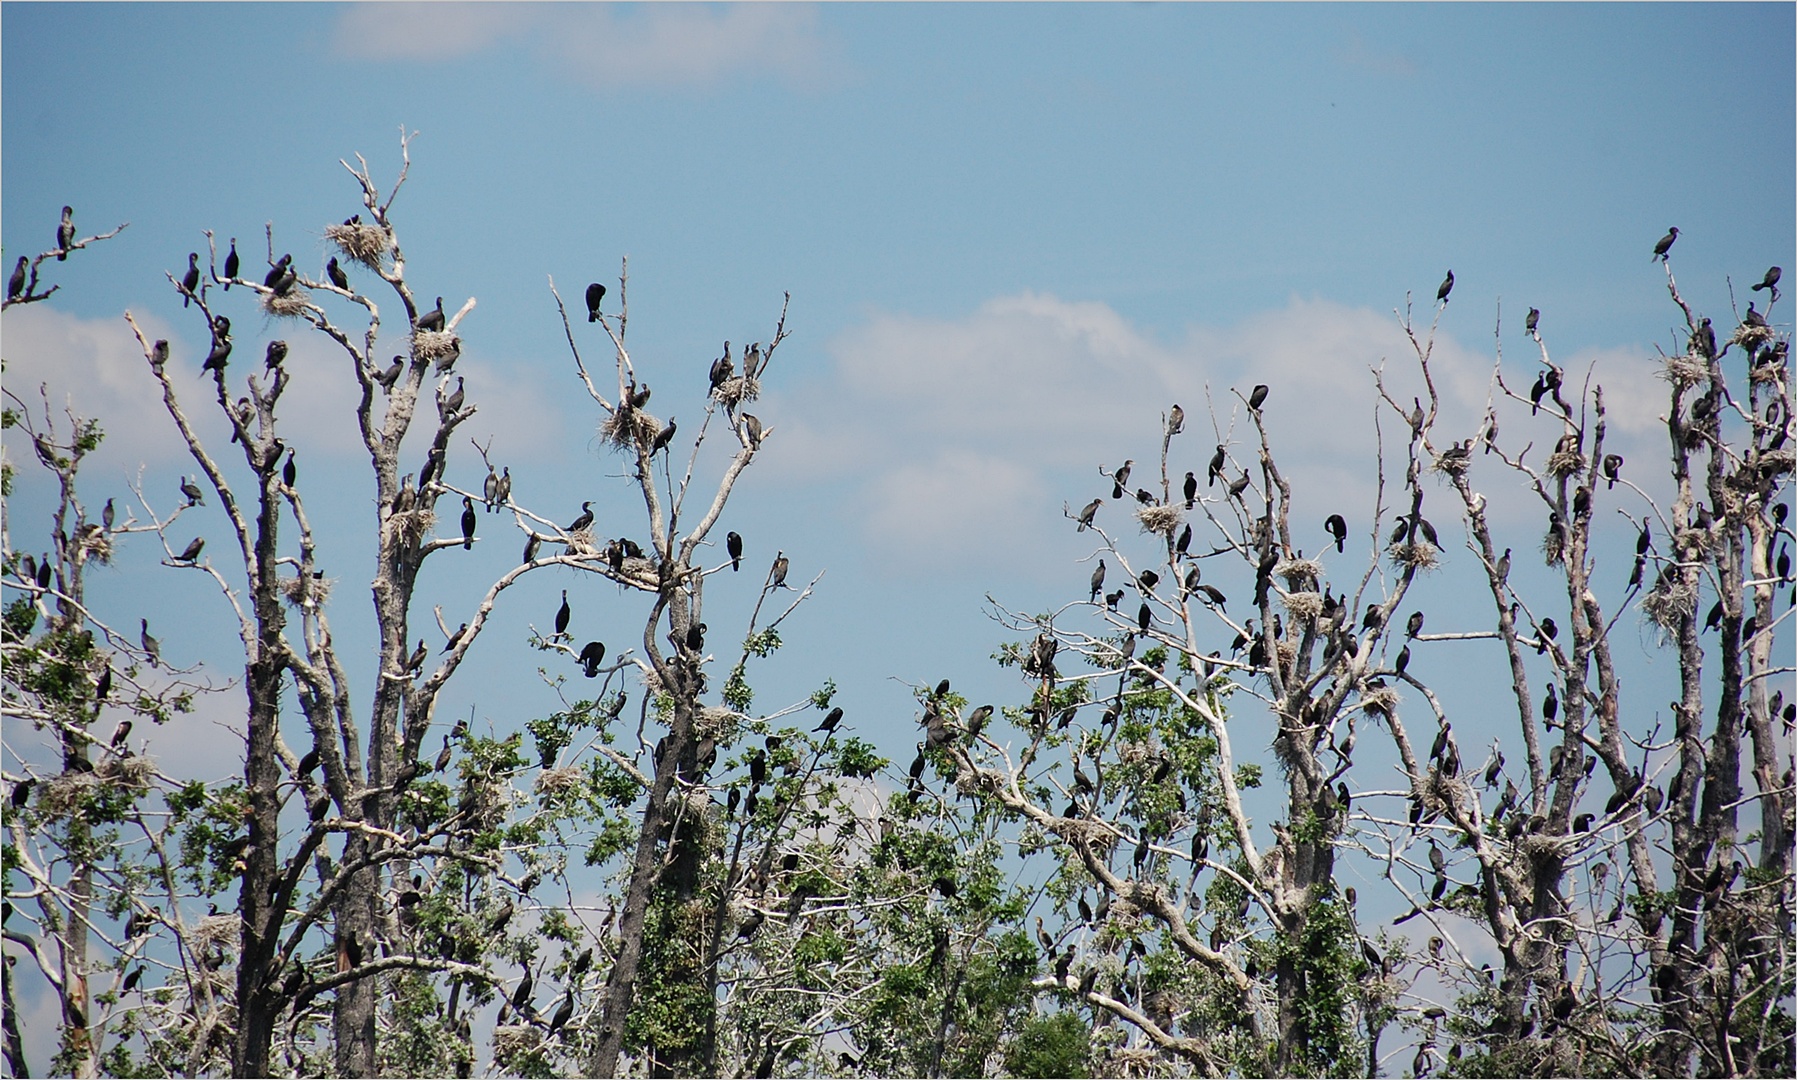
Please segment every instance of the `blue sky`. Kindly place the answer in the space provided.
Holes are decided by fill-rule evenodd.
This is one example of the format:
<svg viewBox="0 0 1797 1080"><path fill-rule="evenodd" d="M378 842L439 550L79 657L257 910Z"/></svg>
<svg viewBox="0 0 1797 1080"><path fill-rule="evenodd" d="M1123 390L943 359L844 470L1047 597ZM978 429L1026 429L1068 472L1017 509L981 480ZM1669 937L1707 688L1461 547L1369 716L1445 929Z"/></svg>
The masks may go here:
<svg viewBox="0 0 1797 1080"><path fill-rule="evenodd" d="M1095 470L1156 447L1160 411L1179 400L1191 416L1174 475L1209 458L1206 388L1228 425L1231 387L1275 386L1268 422L1320 548L1323 516L1340 509L1363 544L1372 509L1371 368L1384 359L1409 376L1393 311L1413 292L1422 311L1448 267L1459 279L1436 347L1455 430L1469 436L1482 411L1500 305L1510 362L1532 377L1520 316L1535 305L1557 362L1606 380L1618 443L1644 477L1664 455L1655 433L1654 347L1677 341L1652 243L1676 223L1675 264L1688 297L1722 323L1768 265L1796 266L1792 5L1008 5L644 6L5 4L0 122L6 257L47 249L64 201L84 233L132 222L120 238L56 267L56 299L6 316L7 383L17 392L46 379L114 433L88 474L89 491L120 494L139 468L165 511L185 462L119 317L129 307L197 368L199 327L164 279L211 230L259 253L264 222L313 275L325 260L322 227L360 208L339 160L361 152L384 185L397 172L399 125L421 131L396 215L414 286L452 308L475 296L460 367L482 412L466 428L513 468L519 500L564 521L597 498L601 531L641 533L640 511L591 433L599 420L574 383L546 277L571 297L630 257L632 351L666 413L694 422L720 341L767 340L787 290L791 329L759 413L775 430L722 523L748 536L752 566L785 549L797 580L828 571L760 685L771 708L835 676L860 727L898 757L915 738L903 685L952 675L973 697L1011 703L1022 691L986 659L1007 635L986 617L985 593L1013 610L1040 611L1082 595L1093 548L1059 514L1099 493ZM370 482L353 437L340 358L252 315L244 299L239 354L284 334L317 376L287 402L310 509L328 532L340 637L365 621ZM633 641L644 606L584 579L547 574L509 597L444 705L511 730L553 700L528 686L540 657L521 648L526 622L547 623L562 587L575 590L578 634ZM210 658L220 680L239 674L226 606L139 544L92 587L121 620L147 607L180 662ZM436 559L420 595L452 625L520 547L495 517L473 555ZM1450 528L1448 567L1423 586L1433 625L1488 616L1452 606L1472 562ZM754 601L749 573L708 593L713 639ZM1503 524L1526 550L1542 517L1485 474ZM1471 670L1467 651L1421 650L1410 670L1451 685ZM46 492L25 484L11 509L14 540L26 548ZM1657 655L1628 614L1634 671ZM465 455L450 479L478 486L478 462ZM1465 681L1445 687L1449 706L1477 704ZM210 761L231 772L229 741L213 741Z"/></svg>

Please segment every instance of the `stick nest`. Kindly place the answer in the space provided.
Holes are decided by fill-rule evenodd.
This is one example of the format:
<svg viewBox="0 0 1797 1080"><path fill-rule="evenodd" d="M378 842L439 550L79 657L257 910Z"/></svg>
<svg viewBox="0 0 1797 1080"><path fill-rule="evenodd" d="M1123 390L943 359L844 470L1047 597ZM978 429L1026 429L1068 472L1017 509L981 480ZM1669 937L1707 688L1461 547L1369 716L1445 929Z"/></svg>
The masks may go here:
<svg viewBox="0 0 1797 1080"><path fill-rule="evenodd" d="M1585 469L1588 460L1582 453L1572 450L1558 450L1548 457L1547 470L1556 477L1567 477L1578 473Z"/></svg>
<svg viewBox="0 0 1797 1080"><path fill-rule="evenodd" d="M1138 509L1135 516L1144 532L1157 532L1170 536L1183 520L1183 511L1175 504L1154 504Z"/></svg>
<svg viewBox="0 0 1797 1080"><path fill-rule="evenodd" d="M302 575L289 578L283 578L278 585L286 601L296 606L303 606L309 601L316 606L322 606L328 598L331 588L331 580L326 578L312 578Z"/></svg>
<svg viewBox="0 0 1797 1080"><path fill-rule="evenodd" d="M236 914L221 913L206 916L200 920L192 930L192 939L197 947L202 950L212 946L229 946L235 944L239 935L240 919Z"/></svg>
<svg viewBox="0 0 1797 1080"><path fill-rule="evenodd" d="M400 533L412 542L418 542L433 530L437 519L433 510L426 508L416 509L392 515L390 522Z"/></svg>
<svg viewBox="0 0 1797 1080"><path fill-rule="evenodd" d="M1289 587L1295 588L1308 582L1313 582L1321 577L1323 570L1322 564L1316 560L1296 558L1281 561L1274 568L1273 573L1285 579Z"/></svg>
<svg viewBox="0 0 1797 1080"><path fill-rule="evenodd" d="M756 401L759 396L760 387L758 378L737 376L721 382L712 392L712 397L732 412L742 403Z"/></svg>
<svg viewBox="0 0 1797 1080"><path fill-rule="evenodd" d="M93 527L84 534L78 534L78 544L76 554L77 563L91 559L103 564L111 564L113 546L107 534L101 528Z"/></svg>
<svg viewBox="0 0 1797 1080"><path fill-rule="evenodd" d="M1425 541L1417 540L1408 543L1394 543L1385 550L1395 564L1425 570L1433 570L1440 564L1437 549Z"/></svg>
<svg viewBox="0 0 1797 1080"><path fill-rule="evenodd" d="M699 739L708 738L717 739L732 732L740 714L730 708L719 706L705 706L700 709L695 719L694 736Z"/></svg>
<svg viewBox="0 0 1797 1080"><path fill-rule="evenodd" d="M643 411L625 406L615 409L599 428L599 436L602 441L618 449L627 449L639 445L649 445L662 428L662 424L657 418Z"/></svg>
<svg viewBox="0 0 1797 1080"><path fill-rule="evenodd" d="M1696 527L1691 527L1677 531L1674 540L1674 547L1685 560L1692 561L1703 559L1714 547L1718 538L1709 530Z"/></svg>
<svg viewBox="0 0 1797 1080"><path fill-rule="evenodd" d="M1448 452L1437 456L1431 466L1433 471L1451 476L1462 476L1469 470L1471 459L1469 455L1463 452Z"/></svg>
<svg viewBox="0 0 1797 1080"><path fill-rule="evenodd" d="M1702 380L1708 376L1708 364L1703 358L1690 354L1666 357L1662 374L1665 379L1676 386L1689 386Z"/></svg>
<svg viewBox="0 0 1797 1080"><path fill-rule="evenodd" d="M1286 593L1281 598L1287 610L1295 620L1314 619L1320 617L1324 606L1322 596L1314 591Z"/></svg>
<svg viewBox="0 0 1797 1080"><path fill-rule="evenodd" d="M1550 529L1543 537L1541 548L1546 566L1553 566L1561 563L1564 555L1564 535L1561 531Z"/></svg>
<svg viewBox="0 0 1797 1080"><path fill-rule="evenodd" d="M1742 322L1737 328L1730 341L1747 349L1751 353L1774 341L1775 333L1769 326L1753 326Z"/></svg>
<svg viewBox="0 0 1797 1080"><path fill-rule="evenodd" d="M460 345L456 334L449 330L433 331L415 330L413 336L413 356L419 360L436 361L459 352Z"/></svg>
<svg viewBox="0 0 1797 1080"><path fill-rule="evenodd" d="M1360 699L1363 709L1370 714L1377 714L1389 716L1401 699L1397 691L1389 686L1363 692Z"/></svg>
<svg viewBox="0 0 1797 1080"><path fill-rule="evenodd" d="M264 294L261 306L266 313L275 317L296 318L306 311L311 301L311 295L303 289L293 288L283 295L271 292Z"/></svg>
<svg viewBox="0 0 1797 1080"><path fill-rule="evenodd" d="M350 258L378 271L389 246L389 238L385 229L377 225L359 224L352 225L334 224L325 226L325 236L337 245L342 252Z"/></svg>
<svg viewBox="0 0 1797 1080"><path fill-rule="evenodd" d="M1643 615L1669 635L1675 633L1682 622L1695 614L1698 589L1682 580L1662 581L1642 599L1640 607Z"/></svg>
<svg viewBox="0 0 1797 1080"><path fill-rule="evenodd" d="M591 557L598 556L601 552L594 539L591 529L587 528L568 533L567 554Z"/></svg>
<svg viewBox="0 0 1797 1080"><path fill-rule="evenodd" d="M493 1030L492 1037L494 1060L502 1062L515 1056L535 1050L542 1043L541 1035L536 1028L528 1024L497 1025Z"/></svg>
<svg viewBox="0 0 1797 1080"><path fill-rule="evenodd" d="M127 754L101 766L101 770L112 779L113 784L139 790L146 789L154 773L154 766L151 759L137 754Z"/></svg>
<svg viewBox="0 0 1797 1080"><path fill-rule="evenodd" d="M541 770L535 782L535 789L553 796L559 796L579 786L584 778L584 773L578 766L568 766Z"/></svg>

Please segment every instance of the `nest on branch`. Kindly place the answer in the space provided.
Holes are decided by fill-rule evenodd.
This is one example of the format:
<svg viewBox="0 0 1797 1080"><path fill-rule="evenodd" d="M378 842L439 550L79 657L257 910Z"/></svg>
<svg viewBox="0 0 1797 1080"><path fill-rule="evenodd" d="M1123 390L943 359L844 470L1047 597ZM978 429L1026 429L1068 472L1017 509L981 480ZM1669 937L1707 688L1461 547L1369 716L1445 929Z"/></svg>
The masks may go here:
<svg viewBox="0 0 1797 1080"><path fill-rule="evenodd" d="M1575 450L1557 450L1548 458L1547 467L1550 473L1557 477L1567 477L1585 470L1587 459L1583 454Z"/></svg>
<svg viewBox="0 0 1797 1080"><path fill-rule="evenodd" d="M1365 712L1371 715L1389 716L1401 699L1397 691L1389 686L1366 691L1361 695L1360 702Z"/></svg>
<svg viewBox="0 0 1797 1080"><path fill-rule="evenodd" d="M1433 570L1440 564L1437 549L1426 541L1415 540L1408 543L1399 542L1388 546L1387 553L1395 564L1423 570Z"/></svg>
<svg viewBox="0 0 1797 1080"><path fill-rule="evenodd" d="M1737 328L1730 340L1752 353L1774 341L1775 334L1770 326L1759 326L1742 323Z"/></svg>
<svg viewBox="0 0 1797 1080"><path fill-rule="evenodd" d="M1682 622L1695 614L1697 599L1697 588L1681 579L1662 579L1642 600L1640 605L1643 615L1669 635L1675 633Z"/></svg>
<svg viewBox="0 0 1797 1080"><path fill-rule="evenodd" d="M302 607L308 600L318 606L322 606L328 598L331 587L330 579L297 576L281 579L279 586L287 602Z"/></svg>
<svg viewBox="0 0 1797 1080"><path fill-rule="evenodd" d="M492 1044L495 1061L501 1062L536 1049L542 1043L542 1036L536 1027L528 1024L510 1024L495 1026L492 1035Z"/></svg>
<svg viewBox="0 0 1797 1080"><path fill-rule="evenodd" d="M1135 516L1144 532L1157 532L1170 536L1183 520L1182 510L1174 504L1155 504L1142 507L1136 511Z"/></svg>
<svg viewBox="0 0 1797 1080"><path fill-rule="evenodd" d="M602 441L618 449L627 449L640 445L649 445L662 429L662 423L655 417L639 409L621 406L611 413L599 428L599 435Z"/></svg>
<svg viewBox="0 0 1797 1080"><path fill-rule="evenodd" d="M294 288L283 294L270 292L263 295L262 306L265 312L271 316L288 318L297 317L307 310L311 300L310 294L302 289Z"/></svg>
<svg viewBox="0 0 1797 1080"><path fill-rule="evenodd" d="M1304 583L1317 581L1321 577L1323 570L1322 564L1317 560L1298 558L1282 560L1274 568L1273 573L1285 579L1289 587L1295 588Z"/></svg>
<svg viewBox="0 0 1797 1080"><path fill-rule="evenodd" d="M192 930L192 940L197 949L202 950L214 946L224 947L234 945L239 937L240 919L237 914L221 913L204 916Z"/></svg>
<svg viewBox="0 0 1797 1080"><path fill-rule="evenodd" d="M1306 620L1320 617L1324 606L1322 596L1314 591L1286 593L1281 598L1287 610L1295 620Z"/></svg>
<svg viewBox="0 0 1797 1080"><path fill-rule="evenodd" d="M1708 376L1708 364L1703 358L1690 354L1665 357L1662 377L1676 386L1686 386L1699 382Z"/></svg>
<svg viewBox="0 0 1797 1080"><path fill-rule="evenodd" d="M365 265L378 270L389 248L389 239L385 229L377 225L359 223L350 225L338 224L326 225L325 237L335 243L346 256Z"/></svg>
<svg viewBox="0 0 1797 1080"><path fill-rule="evenodd" d="M458 352L460 347L457 335L447 330L433 331L415 330L413 336L413 355L418 360L434 362Z"/></svg>
<svg viewBox="0 0 1797 1080"><path fill-rule="evenodd" d="M712 392L713 398L732 412L742 403L758 400L760 387L758 379L744 376L737 376L721 382Z"/></svg>
<svg viewBox="0 0 1797 1080"><path fill-rule="evenodd" d="M431 532L436 523L436 516L433 510L426 508L420 508L391 515L390 522L400 533L410 541L415 543Z"/></svg>
<svg viewBox="0 0 1797 1080"><path fill-rule="evenodd" d="M557 796L579 786L584 777L583 771L576 765L541 770L535 782L535 789L553 796Z"/></svg>

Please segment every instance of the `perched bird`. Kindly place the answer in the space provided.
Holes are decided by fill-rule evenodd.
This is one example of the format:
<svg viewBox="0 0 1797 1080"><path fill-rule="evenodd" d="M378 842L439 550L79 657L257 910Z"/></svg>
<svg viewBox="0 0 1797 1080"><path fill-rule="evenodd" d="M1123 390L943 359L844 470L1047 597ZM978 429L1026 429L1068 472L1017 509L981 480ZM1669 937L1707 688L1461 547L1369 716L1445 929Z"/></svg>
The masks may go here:
<svg viewBox="0 0 1797 1080"><path fill-rule="evenodd" d="M230 247L224 262L224 287L227 292L232 282L238 275L241 265L241 260L235 247L235 237L230 239Z"/></svg>
<svg viewBox="0 0 1797 1080"><path fill-rule="evenodd" d="M283 340L277 339L269 342L265 355L265 370L272 370L280 366L288 354L290 346Z"/></svg>
<svg viewBox="0 0 1797 1080"><path fill-rule="evenodd" d="M1208 468L1208 477L1207 486L1214 486L1215 481L1222 475L1226 459L1226 450L1224 445L1218 443L1215 453L1209 463Z"/></svg>
<svg viewBox="0 0 1797 1080"><path fill-rule="evenodd" d="M197 290L200 278L200 271L197 264L197 253L190 252L188 266L180 282L180 290L183 296L183 308L188 307Z"/></svg>
<svg viewBox="0 0 1797 1080"><path fill-rule="evenodd" d="M62 209L61 217L56 234L58 251L56 256L59 261L65 261L68 250L72 247L75 236L75 230L72 221L72 207L65 205Z"/></svg>
<svg viewBox="0 0 1797 1080"><path fill-rule="evenodd" d="M7 300L16 299L23 294L27 279L28 256L20 256L10 276L7 293Z"/></svg>
<svg viewBox="0 0 1797 1080"><path fill-rule="evenodd" d="M555 634L559 636L565 635L571 618L571 609L567 597L567 591L565 588L562 592L562 602L554 618Z"/></svg>
<svg viewBox="0 0 1797 1080"><path fill-rule="evenodd" d="M147 626L147 619L140 619L140 644L143 650L148 656L153 666L160 663L159 641L150 635Z"/></svg>
<svg viewBox="0 0 1797 1080"><path fill-rule="evenodd" d="M1511 565L1511 548L1506 548L1498 560L1495 568L1496 576L1501 580L1506 580L1510 571Z"/></svg>
<svg viewBox="0 0 1797 1080"><path fill-rule="evenodd" d="M200 505L205 505L202 490L190 479L184 475L180 485L180 491L187 500L187 506Z"/></svg>
<svg viewBox="0 0 1797 1080"><path fill-rule="evenodd" d="M1540 314L1539 309L1530 306L1527 314L1525 327L1526 332L1532 336L1537 333Z"/></svg>
<svg viewBox="0 0 1797 1080"><path fill-rule="evenodd" d="M844 710L840 707L833 707L819 727L814 728L814 732L821 732L828 733L833 732L843 717Z"/></svg>
<svg viewBox="0 0 1797 1080"><path fill-rule="evenodd" d="M1096 498L1080 512L1076 532L1082 532L1092 524L1096 513L1103 502L1102 498Z"/></svg>
<svg viewBox="0 0 1797 1080"><path fill-rule="evenodd" d="M583 673L586 678L596 678L599 666L605 657L606 647L601 641L589 641L582 649L578 658L584 669Z"/></svg>
<svg viewBox="0 0 1797 1080"><path fill-rule="evenodd" d="M1178 404L1174 404L1170 410L1167 423L1169 436L1176 435L1183 431L1184 411Z"/></svg>
<svg viewBox="0 0 1797 1080"><path fill-rule="evenodd" d="M462 498L463 508L461 519L461 524L464 550L471 550L472 541L478 520L471 499L465 494Z"/></svg>
<svg viewBox="0 0 1797 1080"><path fill-rule="evenodd" d="M509 506L512 487L512 479L509 473L509 466L505 466L502 470L497 482L494 494L493 503L497 507Z"/></svg>
<svg viewBox="0 0 1797 1080"><path fill-rule="evenodd" d="M562 1030L571 1019L574 1011L574 1004L571 990L569 990L553 1015L547 1030L548 1036L552 1037Z"/></svg>
<svg viewBox="0 0 1797 1080"><path fill-rule="evenodd" d="M592 525L594 518L591 508L591 501L584 501L582 505L582 513L572 522L567 527L565 531L571 534L586 530Z"/></svg>
<svg viewBox="0 0 1797 1080"><path fill-rule="evenodd" d="M726 542L727 551L731 559L733 571L740 571L740 566L743 549L743 538L737 533L733 531L727 533Z"/></svg>
<svg viewBox="0 0 1797 1080"><path fill-rule="evenodd" d="M1228 495L1232 498L1239 498L1248 487L1251 481L1248 472L1244 470L1242 476L1228 485Z"/></svg>
<svg viewBox="0 0 1797 1080"><path fill-rule="evenodd" d="M1668 232L1656 244L1653 250L1653 259L1659 261L1668 261L1668 254L1679 234L1679 229L1675 227L1669 227Z"/></svg>
<svg viewBox="0 0 1797 1080"><path fill-rule="evenodd" d="M1751 287L1753 291L1759 291L1763 289L1772 289L1775 299L1777 295L1776 287L1781 278L1782 272L1780 266L1772 266L1765 273L1762 282L1756 284Z"/></svg>
<svg viewBox="0 0 1797 1080"><path fill-rule="evenodd" d="M1185 498L1186 509L1192 509L1195 504L1198 485L1194 473L1188 470L1185 475L1183 491Z"/></svg>
<svg viewBox="0 0 1797 1080"><path fill-rule="evenodd" d="M1750 301L1748 309L1744 317L1744 324L1751 327L1763 328L1768 325L1763 315L1756 310L1754 302Z"/></svg>
<svg viewBox="0 0 1797 1080"><path fill-rule="evenodd" d="M436 305L433 310L423 313L417 318L416 326L419 331L430 332L443 330L446 324L446 319L442 306L442 297L438 296L436 300Z"/></svg>
<svg viewBox="0 0 1797 1080"><path fill-rule="evenodd" d="M771 571L771 588L784 588L789 566L789 560L782 552L778 552Z"/></svg>
<svg viewBox="0 0 1797 1080"><path fill-rule="evenodd" d="M174 561L179 562L192 563L196 561L204 547L205 541L203 537L196 537L187 546L182 553L174 557Z"/></svg>
<svg viewBox="0 0 1797 1080"><path fill-rule="evenodd" d="M119 722L116 727L109 744L112 749L116 750L123 746L133 726L133 721L127 718Z"/></svg>
<svg viewBox="0 0 1797 1080"><path fill-rule="evenodd" d="M443 400L440 412L441 417L446 420L456 417L465 401L465 378L458 376L457 388Z"/></svg>
<svg viewBox="0 0 1797 1080"><path fill-rule="evenodd" d="M588 322L598 321L601 303L606 291L604 284L595 282L588 285L585 293L585 297L588 310Z"/></svg>
<svg viewBox="0 0 1797 1080"><path fill-rule="evenodd" d="M460 624L454 632L450 634L442 651L443 653L447 653L453 650L461 641L466 634L469 625L465 622Z"/></svg>
<svg viewBox="0 0 1797 1080"><path fill-rule="evenodd" d="M743 370L745 378L755 378L763 368L763 354L759 342L755 342L745 349L743 355Z"/></svg>
<svg viewBox="0 0 1797 1080"><path fill-rule="evenodd" d="M113 671L109 663L102 673L96 685L95 698L96 702L104 702L109 695L113 681Z"/></svg>
<svg viewBox="0 0 1797 1080"><path fill-rule="evenodd" d="M348 291L349 285L347 275L341 266L336 256L332 256L328 261L326 267L327 277L334 286L341 290Z"/></svg>
<svg viewBox="0 0 1797 1080"><path fill-rule="evenodd" d="M498 476L489 463L487 476L483 482L482 495L482 500L485 507L490 513L494 510L498 485Z"/></svg>
<svg viewBox="0 0 1797 1080"><path fill-rule="evenodd" d="M1253 387L1249 399L1250 408L1257 411L1261 409L1270 391L1269 387L1265 384L1258 384Z"/></svg>
<svg viewBox="0 0 1797 1080"><path fill-rule="evenodd" d="M374 380L381 385L384 391L391 393L404 369L404 358L396 355L388 368L374 376Z"/></svg>
<svg viewBox="0 0 1797 1080"><path fill-rule="evenodd" d="M1188 553L1192 537L1192 530L1190 522L1184 525L1175 545L1176 554L1182 556Z"/></svg>
<svg viewBox="0 0 1797 1080"><path fill-rule="evenodd" d="M751 414L742 414L744 436L751 449L758 449L762 440L762 426L760 420Z"/></svg>
<svg viewBox="0 0 1797 1080"><path fill-rule="evenodd" d="M1438 303L1445 304L1454 285L1455 281L1454 275L1450 268L1440 286L1438 287L1437 298Z"/></svg>
<svg viewBox="0 0 1797 1080"><path fill-rule="evenodd" d="M272 290L288 271L292 262L292 254L283 254L271 267L264 279L264 286Z"/></svg>
<svg viewBox="0 0 1797 1080"><path fill-rule="evenodd" d="M1112 499L1122 499L1125 486L1128 482L1133 466L1133 459L1129 459L1112 474L1114 486Z"/></svg>
<svg viewBox="0 0 1797 1080"><path fill-rule="evenodd" d="M1106 566L1102 558L1090 577L1090 597L1095 602L1104 582L1106 571Z"/></svg>
<svg viewBox="0 0 1797 1080"><path fill-rule="evenodd" d="M668 422L655 436L651 443L650 452L651 457L656 453L666 449L669 445L676 431L676 421L671 415Z"/></svg>
<svg viewBox="0 0 1797 1080"><path fill-rule="evenodd" d="M1613 488L1619 476L1620 471L1625 459L1620 455L1612 453L1605 455L1602 461L1602 471L1608 483L1608 488Z"/></svg>
<svg viewBox="0 0 1797 1080"><path fill-rule="evenodd" d="M222 373L232 349L229 320L224 316L218 316L213 327L212 347L203 365L202 370L216 370Z"/></svg>
<svg viewBox="0 0 1797 1080"><path fill-rule="evenodd" d="M297 479L297 470L295 461L296 450L290 449L282 474L284 483L287 488L292 489Z"/></svg>
<svg viewBox="0 0 1797 1080"><path fill-rule="evenodd" d="M1344 516L1337 514L1331 514L1325 521L1326 529L1334 539L1338 553L1345 551L1345 541L1348 531Z"/></svg>
<svg viewBox="0 0 1797 1080"><path fill-rule="evenodd" d="M406 673L415 673L422 668L428 656L428 646L421 637L416 648L408 659L406 665Z"/></svg>

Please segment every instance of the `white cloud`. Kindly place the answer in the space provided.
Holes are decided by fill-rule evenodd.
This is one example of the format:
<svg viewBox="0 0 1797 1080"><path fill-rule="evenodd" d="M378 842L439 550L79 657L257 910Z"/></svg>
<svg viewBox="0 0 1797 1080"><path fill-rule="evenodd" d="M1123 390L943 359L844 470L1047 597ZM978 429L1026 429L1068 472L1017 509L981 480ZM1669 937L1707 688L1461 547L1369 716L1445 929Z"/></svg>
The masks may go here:
<svg viewBox="0 0 1797 1080"><path fill-rule="evenodd" d="M816 9L802 5L753 3L722 5L668 4L633 5L373 3L355 5L346 11L336 30L336 48L346 56L369 59L447 60L516 42L563 67L570 77L596 87L710 85L728 77L771 73L796 82L826 76L836 64L834 51L817 28Z"/></svg>
<svg viewBox="0 0 1797 1080"><path fill-rule="evenodd" d="M933 319L881 312L831 343L835 377L793 391L763 410L785 421L769 444L768 472L795 485L843 484L844 516L881 563L916 572L952 565L983 569L1046 557L1066 527L1061 508L1110 491L1098 471L1135 458L1134 486L1159 489L1159 432L1165 410L1177 401L1187 412L1185 433L1174 440L1167 468L1175 493L1188 468L1201 477L1216 442L1229 441L1236 469L1253 466L1258 440L1236 395L1263 381L1272 388L1264 413L1275 460L1294 489L1297 542L1308 551L1324 546L1323 517L1340 511L1362 543L1372 518L1378 481L1374 370L1382 367L1390 395L1405 405L1428 394L1407 338L1394 315L1301 297L1228 326L1193 326L1172 343L1149 336L1107 305L1028 292L990 300L962 318ZM1493 393L1491 357L1440 331L1429 361L1441 407L1434 438L1438 448L1476 434ZM1661 392L1634 351L1619 349L1579 355L1576 365L1597 364L1612 417L1612 439L1651 434L1652 403ZM1475 458L1475 488L1487 492L1499 521L1540 510L1493 458ZM1408 427L1387 409L1379 418L1387 456L1386 499L1389 505L1402 483ZM1559 432L1508 405L1500 407L1506 429L1543 445ZM1450 543L1458 502L1442 484L1429 485L1427 509ZM1099 519L1114 536L1135 532L1124 505L1109 504Z"/></svg>

